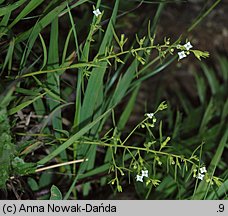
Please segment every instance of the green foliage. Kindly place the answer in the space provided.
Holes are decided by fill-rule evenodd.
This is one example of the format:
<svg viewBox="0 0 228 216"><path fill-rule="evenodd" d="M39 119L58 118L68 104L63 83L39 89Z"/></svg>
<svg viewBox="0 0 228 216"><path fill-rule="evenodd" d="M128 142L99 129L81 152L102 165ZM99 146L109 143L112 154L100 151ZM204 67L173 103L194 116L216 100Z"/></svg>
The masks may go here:
<svg viewBox="0 0 228 216"><path fill-rule="evenodd" d="M7 88L8 92L6 94L5 92L0 95L0 138L1 142L0 149L0 168L1 172L0 179L0 188L6 187L5 186L5 184L7 180L8 180L10 176L11 168L10 164L13 157L14 152L15 148L12 142L12 139L10 130L10 126L6 107L9 103L12 98L12 94L13 92L12 88Z"/></svg>
<svg viewBox="0 0 228 216"><path fill-rule="evenodd" d="M165 195L156 198L173 198L178 185L180 189L179 198L190 198L190 192L185 194L184 185L194 191L193 198L199 199L224 195L221 187L228 183L221 183L220 178L214 176L216 168L222 166L218 161L225 149L227 136L223 129L227 118L228 103L225 99L224 90L216 78L215 74L204 63L202 66L205 76L195 75L201 105L197 109L187 106L188 100L180 97L181 102L186 109L186 118L178 111L176 121L172 120L173 116L172 107L158 98L158 105L153 113L146 113L144 117L129 133L126 129L128 121L135 106L137 96L142 82L160 72L179 57L178 61L192 54L198 59L209 57L209 53L182 44L181 37L173 43L170 38L156 39L156 28L165 5L164 1L159 3L156 12L152 17L152 21L147 20L143 22L133 41L118 26L123 6L127 7L125 3L118 0L109 2L99 0L92 6L89 0L32 1L19 0L11 3L0 2L0 24L1 60L0 69L1 83L0 90L6 90L0 96L0 169L2 173L0 177L0 188L5 187L7 180L20 176L35 175L27 180L31 189L36 192L44 188L51 188L51 199L62 200L62 192L65 199L78 197L76 186L80 181L89 180L84 183L80 192L85 197L90 194L92 181L102 175L99 182L102 186L109 182L114 191L123 192L125 175L133 180L137 193L144 198L155 198L150 194L162 191ZM69 162L87 158L78 165L67 164L52 173L64 175L64 184L70 186L64 191L53 184L54 174L45 173L37 174L37 169L49 163ZM215 141L220 143L204 178L208 181L192 187L194 181L202 167L209 162L202 152L207 151L211 159ZM220 1L217 1L202 15L196 19L189 31L195 27ZM220 59L223 79L227 81L226 64L225 59ZM213 97L208 100L206 93L205 77L207 78ZM199 129L197 134L186 139L183 135L195 128ZM205 187L214 183L218 186L217 192L213 192ZM168 126L168 132L163 129L165 118L171 120ZM221 118L221 122L211 125L215 116ZM95 9L101 9L100 15L92 15ZM77 12L82 11L85 16L75 15L75 8ZM62 22L67 29L60 29ZM23 26L27 20L29 26ZM6 88L6 83L13 83ZM203 141L208 144L199 145ZM197 117L198 121L191 121ZM141 185L141 180L146 180Z"/></svg>
<svg viewBox="0 0 228 216"><path fill-rule="evenodd" d="M0 188L6 187L5 186L5 184L9 177L10 172L11 170L10 163L13 157L14 149L14 145L12 144L12 140L10 132L10 127L7 114L6 111L6 109L1 106L0 107L0 138L1 142L0 149L0 168L1 172L0 181Z"/></svg>
<svg viewBox="0 0 228 216"><path fill-rule="evenodd" d="M198 91L199 103L197 107L187 103L190 101L189 95L184 92L180 92L179 89L174 89L174 93L179 97L177 99L180 104L188 104L188 110L184 109L184 105L181 111L177 111L176 115L174 115L174 111L167 112L164 118L170 119L169 122L169 128L171 137L174 144L173 147L177 152L180 152L186 155L194 151L198 148L199 166L206 165L208 171L204 178L204 180L200 182L197 181L193 184L190 177L186 178L182 174L174 181L174 170L167 176L159 186L151 197L155 197L159 199L159 192L167 191L161 198L167 198L176 199L178 194L179 199L213 199L225 199L227 196L227 189L225 186L227 179L227 160L225 154L227 147L228 138L227 121L227 94L226 96L227 83L226 79L228 71L223 65L228 64L228 58L220 57L218 62L220 62L220 66L218 70L211 69L205 64L201 64L202 71L194 71L193 73L195 77L196 85ZM218 178L214 176L216 173L220 173ZM203 142L200 147L200 150L198 147L201 142ZM211 92L209 97L206 92ZM171 103L169 107L175 107ZM194 192L190 193L193 189L194 186ZM164 85L159 87L163 89Z"/></svg>
<svg viewBox="0 0 228 216"><path fill-rule="evenodd" d="M25 163L22 158L16 157L16 150L11 133L11 127L9 121L9 112L7 111L7 107L12 99L13 99L12 95L15 88L14 83L8 86L7 85L6 91L3 92L0 96L0 138L1 142L0 149L0 167L1 171L0 182L0 189L5 187L6 182L10 177L20 175L25 175L30 173L34 173L35 171L36 164L34 163Z"/></svg>
<svg viewBox="0 0 228 216"><path fill-rule="evenodd" d="M54 185L52 185L51 189L51 193L50 200L62 200L62 196L61 191L58 189L59 188Z"/></svg>

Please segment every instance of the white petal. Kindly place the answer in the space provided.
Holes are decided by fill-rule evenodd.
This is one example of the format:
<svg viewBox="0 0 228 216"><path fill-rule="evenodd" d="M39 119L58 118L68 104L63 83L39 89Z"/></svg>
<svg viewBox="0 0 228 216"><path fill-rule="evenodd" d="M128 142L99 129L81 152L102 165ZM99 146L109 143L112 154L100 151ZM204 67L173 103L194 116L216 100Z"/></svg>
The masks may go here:
<svg viewBox="0 0 228 216"><path fill-rule="evenodd" d="M204 175L199 173L197 177L195 177L201 180L203 180L204 176Z"/></svg>
<svg viewBox="0 0 228 216"><path fill-rule="evenodd" d="M136 181L144 182L143 181L143 176L137 175L136 177Z"/></svg>
<svg viewBox="0 0 228 216"><path fill-rule="evenodd" d="M193 47L190 42L187 43L183 46L187 49L185 50L189 50Z"/></svg>
<svg viewBox="0 0 228 216"><path fill-rule="evenodd" d="M100 15L101 13L99 9L94 10L93 12L96 17Z"/></svg>
<svg viewBox="0 0 228 216"><path fill-rule="evenodd" d="M148 177L148 170L142 170L142 176L144 177Z"/></svg>
<svg viewBox="0 0 228 216"><path fill-rule="evenodd" d="M200 173L206 173L207 172L206 167L202 167L201 169L200 167Z"/></svg>
<svg viewBox="0 0 228 216"><path fill-rule="evenodd" d="M179 59L183 59L183 58L187 57L184 51L180 51L182 52L178 52L179 58Z"/></svg>
<svg viewBox="0 0 228 216"><path fill-rule="evenodd" d="M154 115L153 113L147 113L146 116L151 119Z"/></svg>

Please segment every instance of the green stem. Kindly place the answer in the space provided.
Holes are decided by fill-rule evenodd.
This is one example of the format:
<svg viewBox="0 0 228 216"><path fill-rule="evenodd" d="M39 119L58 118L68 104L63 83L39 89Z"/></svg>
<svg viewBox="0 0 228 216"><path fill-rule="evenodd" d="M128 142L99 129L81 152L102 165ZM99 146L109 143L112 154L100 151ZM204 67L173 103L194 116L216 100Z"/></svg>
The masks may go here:
<svg viewBox="0 0 228 216"><path fill-rule="evenodd" d="M135 150L148 152L155 154L159 154L165 156L171 156L175 158L179 158L179 159L184 160L194 165L195 165L195 163L189 159L185 158L183 159L183 157L179 155L177 155L170 153L158 151L149 149L149 150L145 148L141 147L131 146L126 146L118 144L109 144L101 142L96 142L84 141L80 141L81 144L95 145L99 145L103 146L112 147L123 148ZM77 142L79 142L78 140Z"/></svg>
<svg viewBox="0 0 228 216"><path fill-rule="evenodd" d="M103 58L98 59L98 61L104 61L110 59L126 54L131 53L129 52L135 53L137 52L149 50L156 49L161 48L159 49L166 48L174 48L177 46L173 45L169 45L171 46L165 44L160 46L155 46L141 47L134 49L132 49L124 51L118 53L103 57Z"/></svg>
<svg viewBox="0 0 228 216"><path fill-rule="evenodd" d="M193 30L207 15L221 2L221 0L217 0L203 15L196 19L196 21L189 27L187 31L189 32Z"/></svg>
<svg viewBox="0 0 228 216"><path fill-rule="evenodd" d="M135 131L141 124L148 120L148 118L145 119L137 125L135 127L126 138L121 144L122 145L124 145L126 142Z"/></svg>

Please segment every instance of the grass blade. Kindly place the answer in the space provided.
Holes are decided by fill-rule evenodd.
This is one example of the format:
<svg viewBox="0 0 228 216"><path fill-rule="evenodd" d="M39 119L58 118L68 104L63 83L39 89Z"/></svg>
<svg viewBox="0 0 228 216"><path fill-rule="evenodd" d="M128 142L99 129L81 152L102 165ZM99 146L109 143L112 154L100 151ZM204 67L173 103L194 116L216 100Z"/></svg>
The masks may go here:
<svg viewBox="0 0 228 216"><path fill-rule="evenodd" d="M228 134L228 130L227 128L218 146L214 156L211 162L209 167L208 168L208 172L212 175L214 175L215 171L217 167L221 157L224 151L225 146L227 145ZM194 196L193 197L194 200L201 200L206 198L209 185L205 182L207 181L201 181L196 191Z"/></svg>
<svg viewBox="0 0 228 216"><path fill-rule="evenodd" d="M108 110L92 122L86 126L84 127L70 138L60 146L52 152L47 156L39 161L38 164L42 165L46 163L58 155L63 151L70 146L81 137L86 133L95 125L111 111L111 109Z"/></svg>

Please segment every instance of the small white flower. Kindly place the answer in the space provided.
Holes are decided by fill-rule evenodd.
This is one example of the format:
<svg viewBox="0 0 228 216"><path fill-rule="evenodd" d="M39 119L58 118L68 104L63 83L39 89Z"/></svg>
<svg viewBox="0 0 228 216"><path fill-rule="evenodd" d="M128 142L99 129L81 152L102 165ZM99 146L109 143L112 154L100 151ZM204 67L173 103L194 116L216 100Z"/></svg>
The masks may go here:
<svg viewBox="0 0 228 216"><path fill-rule="evenodd" d="M148 170L142 170L142 177L148 177Z"/></svg>
<svg viewBox="0 0 228 216"><path fill-rule="evenodd" d="M200 167L200 173L203 174L201 173L206 173L207 172L206 167L202 167L201 169Z"/></svg>
<svg viewBox="0 0 228 216"><path fill-rule="evenodd" d="M97 9L93 11L93 13L97 18L100 14L101 16L101 13L99 9Z"/></svg>
<svg viewBox="0 0 228 216"><path fill-rule="evenodd" d="M137 175L136 177L136 181L144 182L143 181L143 176Z"/></svg>
<svg viewBox="0 0 228 216"><path fill-rule="evenodd" d="M146 116L151 119L153 118L154 114L152 113L147 113Z"/></svg>
<svg viewBox="0 0 228 216"><path fill-rule="evenodd" d="M204 175L199 173L196 178L197 178L201 180L203 180L204 176Z"/></svg>
<svg viewBox="0 0 228 216"><path fill-rule="evenodd" d="M193 47L190 42L187 43L183 46L187 49L185 50L189 50Z"/></svg>
<svg viewBox="0 0 228 216"><path fill-rule="evenodd" d="M179 59L183 59L183 58L187 57L184 51L180 51L182 52L178 52L179 58Z"/></svg>

